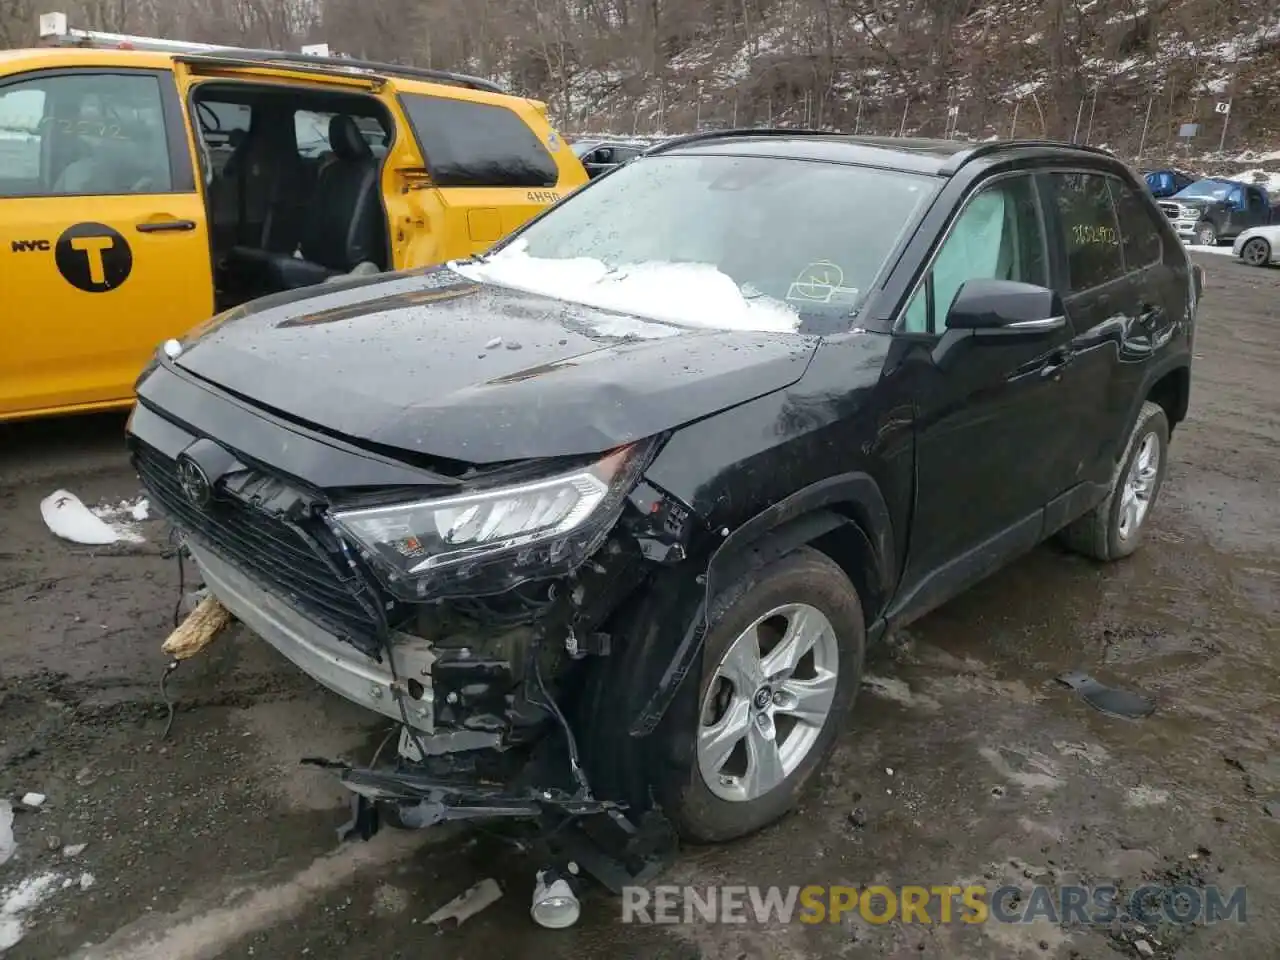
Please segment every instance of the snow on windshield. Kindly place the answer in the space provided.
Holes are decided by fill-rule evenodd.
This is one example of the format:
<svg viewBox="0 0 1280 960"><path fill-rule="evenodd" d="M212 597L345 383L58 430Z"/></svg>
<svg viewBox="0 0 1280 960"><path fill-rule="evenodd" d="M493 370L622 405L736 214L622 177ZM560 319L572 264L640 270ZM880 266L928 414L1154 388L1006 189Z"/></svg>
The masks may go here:
<svg viewBox="0 0 1280 960"><path fill-rule="evenodd" d="M726 274L711 264L651 261L612 267L597 259L586 257L554 259L529 256L525 239L519 239L486 260L450 263L450 268L475 282L486 282L595 307L686 326L770 332L795 332L802 321L798 311L774 299L744 291Z"/></svg>

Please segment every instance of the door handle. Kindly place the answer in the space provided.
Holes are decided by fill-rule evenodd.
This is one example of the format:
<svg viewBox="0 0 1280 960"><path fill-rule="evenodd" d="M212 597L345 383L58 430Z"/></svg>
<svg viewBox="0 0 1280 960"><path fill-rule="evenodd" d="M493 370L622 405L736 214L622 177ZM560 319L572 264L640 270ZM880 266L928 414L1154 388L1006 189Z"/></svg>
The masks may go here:
<svg viewBox="0 0 1280 960"><path fill-rule="evenodd" d="M136 225L136 231L143 233L174 232L190 231L196 228L195 220L169 220L140 223Z"/></svg>
<svg viewBox="0 0 1280 960"><path fill-rule="evenodd" d="M1040 371L1041 378L1059 380L1062 370L1074 359L1074 353L1066 348L1056 350L1048 356Z"/></svg>

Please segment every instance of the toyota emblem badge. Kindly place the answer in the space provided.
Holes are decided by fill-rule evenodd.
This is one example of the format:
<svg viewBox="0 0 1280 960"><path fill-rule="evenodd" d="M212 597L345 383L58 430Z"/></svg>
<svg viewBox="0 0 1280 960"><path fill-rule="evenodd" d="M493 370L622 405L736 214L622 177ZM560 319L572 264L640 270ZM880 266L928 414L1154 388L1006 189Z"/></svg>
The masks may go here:
<svg viewBox="0 0 1280 960"><path fill-rule="evenodd" d="M206 473L195 460L185 455L179 458L177 465L178 480L180 488L185 497L194 505L204 507L212 498L212 486Z"/></svg>

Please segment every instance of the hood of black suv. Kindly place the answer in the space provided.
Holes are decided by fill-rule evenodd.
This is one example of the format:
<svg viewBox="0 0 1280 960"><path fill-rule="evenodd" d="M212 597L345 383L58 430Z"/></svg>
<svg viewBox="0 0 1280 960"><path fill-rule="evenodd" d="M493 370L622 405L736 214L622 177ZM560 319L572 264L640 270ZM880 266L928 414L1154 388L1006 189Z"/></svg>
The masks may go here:
<svg viewBox="0 0 1280 960"><path fill-rule="evenodd" d="M801 376L815 348L817 338L802 334L732 331L675 326L468 280L444 267L365 282L266 298L213 322L186 345L177 366L256 405L356 441L476 464L594 453L659 432L786 387Z"/></svg>

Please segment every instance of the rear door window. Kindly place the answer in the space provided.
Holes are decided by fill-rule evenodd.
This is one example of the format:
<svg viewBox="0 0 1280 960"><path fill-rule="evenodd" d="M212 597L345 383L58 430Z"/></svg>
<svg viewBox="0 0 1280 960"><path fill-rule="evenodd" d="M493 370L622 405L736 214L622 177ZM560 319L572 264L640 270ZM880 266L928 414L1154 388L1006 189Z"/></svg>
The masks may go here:
<svg viewBox="0 0 1280 960"><path fill-rule="evenodd" d="M1119 180L1109 179L1110 192L1117 211L1124 263L1127 270L1131 272L1161 261L1163 252L1160 229L1148 205L1138 193Z"/></svg>
<svg viewBox="0 0 1280 960"><path fill-rule="evenodd" d="M1124 275L1125 267L1116 212L1105 175L1089 173L1056 173L1050 175L1053 194L1057 209L1061 241L1068 257L1070 292L1076 293L1104 285Z"/></svg>
<svg viewBox="0 0 1280 960"><path fill-rule="evenodd" d="M551 187L559 181L559 170L548 148L518 114L502 105L414 94L401 94L402 102L434 183L440 187L492 186L501 187Z"/></svg>

